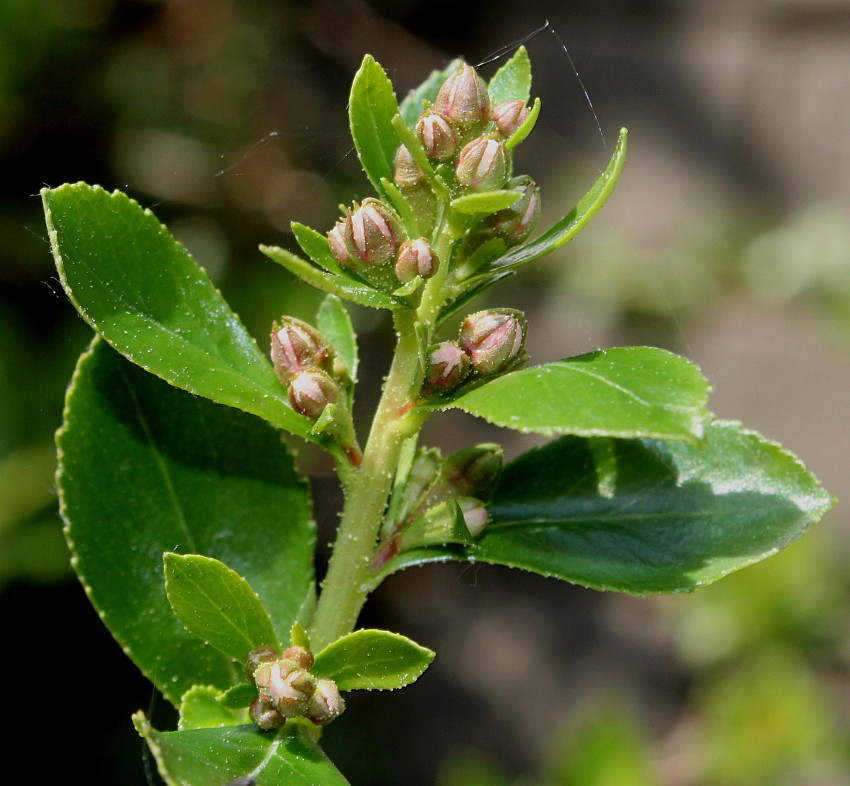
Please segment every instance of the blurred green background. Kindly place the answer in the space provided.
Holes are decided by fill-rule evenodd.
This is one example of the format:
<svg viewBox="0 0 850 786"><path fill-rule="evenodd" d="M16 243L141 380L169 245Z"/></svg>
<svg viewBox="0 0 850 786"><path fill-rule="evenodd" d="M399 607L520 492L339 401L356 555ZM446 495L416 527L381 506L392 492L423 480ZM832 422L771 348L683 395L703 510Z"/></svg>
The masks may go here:
<svg viewBox="0 0 850 786"><path fill-rule="evenodd" d="M71 572L56 510L52 434L61 421L64 387L89 334L56 282L37 195L40 186L83 180L125 190L158 215L204 266L262 344L272 320L284 312L310 318L317 300L256 252L258 243L291 244L290 220L329 229L340 204L367 193L347 132L346 100L350 80L365 51L376 55L402 94L457 55L479 63L550 21L528 44L544 109L537 130L518 152L517 167L543 186L544 224L567 212L604 166L621 124L631 129L629 160L614 197L580 238L487 297L487 304L520 306L530 311L532 359L541 362L609 345L647 343L683 353L700 364L714 385L713 410L761 431L800 455L834 495L848 497L847 451L850 440L850 10L847 0L614 0L495 2L198 0L0 0L0 610L6 631L3 664L13 691L5 705L21 739L7 748L6 771L51 784L72 773L91 785L158 783L128 717L142 706L164 727L172 716L105 632ZM438 659L423 681L397 695L353 695L349 712L326 733L327 748L354 784L617 786L829 785L850 783L850 639L848 635L850 527L840 507L806 538L775 558L689 596L635 600L484 566L432 566L394 577L375 595L363 622L404 632L438 651ZM511 457L536 442L453 414L429 429L429 438L446 449L502 438ZM366 413L389 353L387 325L377 313L357 310L354 315L372 365L358 395ZM329 542L336 490L322 457L306 452L301 466L317 476L322 544ZM598 116L601 131L554 30L567 45ZM36 736L50 745L35 759L24 744ZM500 65L497 60L480 68L486 78Z"/></svg>

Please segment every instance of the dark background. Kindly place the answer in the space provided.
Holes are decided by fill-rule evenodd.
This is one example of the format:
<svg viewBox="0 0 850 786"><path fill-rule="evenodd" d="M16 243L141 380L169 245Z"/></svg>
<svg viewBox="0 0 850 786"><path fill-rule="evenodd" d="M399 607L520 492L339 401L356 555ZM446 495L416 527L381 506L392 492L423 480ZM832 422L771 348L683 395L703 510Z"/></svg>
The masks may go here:
<svg viewBox="0 0 850 786"><path fill-rule="evenodd" d="M536 131L519 152L517 166L542 184L545 225L567 212L604 167L621 125L631 129L629 160L614 197L581 237L487 298L487 304L521 306L531 313L530 353L537 363L608 345L646 343L679 351L699 363L714 385L713 410L741 420L797 452L835 495L848 492L846 457L850 433L850 200L850 5L838 0L496 2L185 0L4 0L0 1L0 571L6 713L18 731L7 741L6 768L33 783L143 784L155 781L128 716L149 706L161 728L173 721L169 711L111 640L70 572L53 491L52 433L60 423L65 383L90 334L55 281L37 190L77 179L123 189L155 212L193 252L262 343L272 320L284 312L310 318L318 301L256 252L260 242L286 244L291 219L326 230L337 217L337 205L368 193L347 133L346 101L351 77L367 51L388 70L399 96L457 55L478 63L550 22L527 43L544 109ZM407 633L440 653L428 676L403 693L352 695L349 712L326 733L327 749L354 784L619 784L842 784L850 781L847 522L841 508L787 553L688 597L635 600L486 566L430 566L393 578L373 597L362 622ZM535 442L463 417L448 416L427 435L445 449L502 438L511 457ZM366 412L389 355L387 324L374 312L354 310L363 353L372 361L359 397ZM322 503L316 512L330 539L335 488L321 457L306 453L301 468L314 474ZM490 78L500 61L480 68Z"/></svg>

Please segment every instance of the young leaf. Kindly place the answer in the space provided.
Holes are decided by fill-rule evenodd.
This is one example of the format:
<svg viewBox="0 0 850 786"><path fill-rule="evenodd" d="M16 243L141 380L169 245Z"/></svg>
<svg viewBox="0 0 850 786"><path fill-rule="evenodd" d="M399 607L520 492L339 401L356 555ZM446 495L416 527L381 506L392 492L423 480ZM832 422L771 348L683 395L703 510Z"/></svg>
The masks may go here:
<svg viewBox="0 0 850 786"><path fill-rule="evenodd" d="M102 340L96 338L90 350L81 357L67 396L64 425L57 438L60 460L58 479L61 508L76 569L96 610L125 651L176 707L185 691L198 682L226 689L237 675L231 660L194 637L175 619L164 593L162 553L177 548L219 558L247 579L276 623L278 640L285 637L311 587L314 533L306 484L296 475L292 459L275 429L257 418L184 393L125 360Z"/></svg>
<svg viewBox="0 0 850 786"><path fill-rule="evenodd" d="M521 100L526 104L530 98L531 80L531 64L525 46L520 46L515 53L494 75L489 83L488 90L492 106L509 100Z"/></svg>
<svg viewBox="0 0 850 786"><path fill-rule="evenodd" d="M452 209L464 214L475 215L483 213L489 214L508 207L515 203L522 195L522 191L512 190L495 190L495 191L471 193L461 196L453 200L451 204Z"/></svg>
<svg viewBox="0 0 850 786"><path fill-rule="evenodd" d="M182 730L208 728L217 728L242 724L248 720L246 713L229 709L219 700L221 692L213 686L203 686L197 685L186 691L181 700L178 728Z"/></svg>
<svg viewBox="0 0 850 786"><path fill-rule="evenodd" d="M134 726L146 741L156 761L158 771L168 786L222 786L246 777L258 786L347 786L348 782L329 760L300 724L290 722L275 733L261 732L255 724L228 727L165 732L154 730L142 712L133 715Z"/></svg>
<svg viewBox="0 0 850 786"><path fill-rule="evenodd" d="M291 222L291 229L296 240L303 251L312 261L328 272L335 275L346 275L331 253L327 237L313 229L297 222Z"/></svg>
<svg viewBox="0 0 850 786"><path fill-rule="evenodd" d="M383 69L371 55L366 55L353 81L349 102L349 118L352 137L363 169L376 191L382 195L381 178L392 180L394 155L397 144L390 120L399 112L393 88Z"/></svg>
<svg viewBox="0 0 850 786"><path fill-rule="evenodd" d="M360 629L337 640L317 654L312 671L316 676L333 679L341 691L360 689L370 690L381 689L394 690L413 683L424 672L435 656L434 652L399 634L373 629Z"/></svg>
<svg viewBox="0 0 850 786"><path fill-rule="evenodd" d="M196 554L182 555L167 552L164 556L165 587L168 600L177 618L191 633L241 664L251 650L266 644L280 650L280 644L268 614L259 599L245 579L218 560Z"/></svg>
<svg viewBox="0 0 850 786"><path fill-rule="evenodd" d="M570 240L583 228L605 203L613 191L625 161L627 145L627 129L621 129L617 145L606 169L593 186L570 213L535 240L518 247L492 263L492 269L503 269L516 267L550 253Z"/></svg>
<svg viewBox="0 0 850 786"><path fill-rule="evenodd" d="M260 245L260 251L268 257L307 283L322 291L351 301L367 307L393 309L401 307L406 304L366 284L358 282L344 274L334 275L315 266L283 248Z"/></svg>
<svg viewBox="0 0 850 786"><path fill-rule="evenodd" d="M317 312L317 327L320 333L329 341L348 370L349 378L356 383L357 378L358 360L356 337L349 315L339 298L328 294L321 303Z"/></svg>
<svg viewBox="0 0 850 786"><path fill-rule="evenodd" d="M87 322L128 359L177 387L212 400L255 414L280 428L313 441L309 420L290 409L287 397L269 362L202 270L151 213L120 192L108 193L101 188L82 183L41 190L53 252L62 283L69 297Z"/></svg>
<svg viewBox="0 0 850 786"><path fill-rule="evenodd" d="M507 150L511 150L525 140L534 128L541 109L541 102L539 98L536 98L527 117L506 142L505 146Z"/></svg>
<svg viewBox="0 0 850 786"><path fill-rule="evenodd" d="M423 101L433 103L440 88L447 78L453 74L464 62L459 59L454 59L443 70L434 70L424 82L416 88L410 91L401 103L399 111L406 125L410 128L414 127L420 115L423 111Z"/></svg>
<svg viewBox="0 0 850 786"><path fill-rule="evenodd" d="M247 708L258 697L258 691L255 684L246 682L242 682L232 687L221 693L217 694L216 701L226 708L233 710Z"/></svg>
<svg viewBox="0 0 850 786"><path fill-rule="evenodd" d="M646 347L625 347L599 351L507 374L478 387L445 405L483 418L491 423L523 432L547 435L570 434L585 436L645 437L692 440L700 437L708 414L705 409L709 386L697 367L683 358L663 350Z"/></svg>
<svg viewBox="0 0 850 786"><path fill-rule="evenodd" d="M596 589L621 591L636 595L688 591L770 556L801 536L836 502L791 453L736 423L718 421L707 427L704 440L697 444L648 440L614 440L615 467L606 469L601 489L596 456L588 440L567 436L544 447L527 452L506 467L490 508L491 520L481 538L469 548L421 549L386 563L385 573L422 562L456 558L471 559L526 569Z"/></svg>

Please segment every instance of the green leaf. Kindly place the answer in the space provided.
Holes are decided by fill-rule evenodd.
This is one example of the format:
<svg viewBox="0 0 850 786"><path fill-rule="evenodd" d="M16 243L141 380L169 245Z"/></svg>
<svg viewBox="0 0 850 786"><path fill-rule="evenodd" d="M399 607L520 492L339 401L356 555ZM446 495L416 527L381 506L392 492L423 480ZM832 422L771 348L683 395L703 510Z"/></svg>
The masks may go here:
<svg viewBox="0 0 850 786"><path fill-rule="evenodd" d="M466 194L455 199L451 203L452 209L464 214L475 215L484 213L490 214L511 206L522 196L523 191L513 190L495 190L495 191L472 193Z"/></svg>
<svg viewBox="0 0 850 786"><path fill-rule="evenodd" d="M87 322L128 359L177 387L212 400L255 414L280 428L313 441L309 420L290 409L285 391L265 357L205 274L153 215L121 192L108 193L99 187L82 183L41 190L53 252L62 283L69 297Z"/></svg>
<svg viewBox="0 0 850 786"><path fill-rule="evenodd" d="M488 91L493 106L508 100L521 100L526 104L530 98L531 82L531 64L525 46L520 46L510 60L505 63L496 73L489 82Z"/></svg>
<svg viewBox="0 0 850 786"><path fill-rule="evenodd" d="M163 556L166 594L173 611L184 627L196 636L241 664L252 650L262 645L268 645L279 650L280 644L268 614L246 580L219 560L194 554L184 555L168 553Z"/></svg>
<svg viewBox="0 0 850 786"><path fill-rule="evenodd" d="M326 236L311 228L297 222L291 222L291 229L296 240L303 251L312 261L332 274L346 276L346 272L342 270L330 250L328 240Z"/></svg>
<svg viewBox="0 0 850 786"><path fill-rule="evenodd" d="M291 456L272 427L255 417L188 395L123 359L102 340L96 338L90 350L81 357L66 399L65 423L57 438L60 462L58 481L61 509L76 569L96 610L125 651L176 707L183 693L196 683L225 688L241 677L229 659L185 630L167 605L162 567L162 553L175 548L211 556L228 564L248 581L275 622L278 640L286 636L312 586L314 533L306 484L297 476Z"/></svg>
<svg viewBox="0 0 850 786"><path fill-rule="evenodd" d="M232 710L246 708L257 698L258 694L257 687L252 683L242 682L217 695L217 701L224 707Z"/></svg>
<svg viewBox="0 0 850 786"><path fill-rule="evenodd" d="M397 689L412 683L424 672L435 656L434 652L399 634L373 629L360 629L337 640L317 654L312 671L317 677L333 679L341 691L360 689Z"/></svg>
<svg viewBox="0 0 850 786"><path fill-rule="evenodd" d="M624 127L620 132L618 143L606 169L593 186L570 213L535 240L518 247L491 264L493 269L513 268L543 256L558 248L573 238L590 220L596 214L612 193L624 165L627 146L627 131Z"/></svg>
<svg viewBox="0 0 850 786"><path fill-rule="evenodd" d="M244 724L248 719L245 713L229 709L219 699L222 691L212 686L204 686L196 685L191 688L183 695L180 705L180 714L178 728L182 730L208 728L217 728ZM256 688L253 693L256 697Z"/></svg>
<svg viewBox="0 0 850 786"><path fill-rule="evenodd" d="M408 92L401 104L399 111L406 125L411 128L415 125L420 115L423 111L423 101L433 104L439 89L448 77L452 75L464 62L459 59L454 59L443 70L434 70L424 82L416 88Z"/></svg>
<svg viewBox="0 0 850 786"><path fill-rule="evenodd" d="M692 439L700 437L708 414L705 409L709 385L696 366L683 358L663 350L646 347L626 347L603 350L506 374L479 386L442 407L458 408L494 424L523 432L547 435L570 434L585 436L648 437L667 439Z"/></svg>
<svg viewBox="0 0 850 786"><path fill-rule="evenodd" d="M536 98L527 117L505 143L506 150L511 150L525 140L535 126L541 109L541 102L539 98Z"/></svg>
<svg viewBox="0 0 850 786"><path fill-rule="evenodd" d="M358 359L356 336L349 315L339 298L333 295L327 295L321 303L317 312L317 327L319 331L331 344L340 358L347 368L349 377L355 383L357 379Z"/></svg>
<svg viewBox="0 0 850 786"><path fill-rule="evenodd" d="M481 538L473 546L423 550L405 555L396 564L384 566L387 572L423 562L456 558L477 560L522 568L596 589L621 591L636 595L687 591L766 558L798 538L836 502L790 452L735 423L719 421L707 428L704 440L696 444L650 440L613 440L615 467L605 471L606 486L601 487L595 455L588 440L569 436L524 454L506 467L490 507L491 520Z"/></svg>
<svg viewBox="0 0 850 786"><path fill-rule="evenodd" d="M158 771L168 786L223 786L238 779L250 777L256 786L346 786L348 782L327 758L301 724L290 722L275 733L262 732L253 724L223 728L161 732L152 728L142 712L133 715L134 726L153 752Z"/></svg>
<svg viewBox="0 0 850 786"><path fill-rule="evenodd" d="M397 144L390 120L399 112L393 88L383 69L371 55L366 55L353 81L349 101L349 118L352 137L363 169L376 191L382 195L381 178L392 180L394 156Z"/></svg>
<svg viewBox="0 0 850 786"><path fill-rule="evenodd" d="M283 248L260 245L260 251L275 262L279 264L315 288L367 307L393 309L401 307L405 305L391 296L383 293L366 284L358 282L344 274L335 275L320 269Z"/></svg>

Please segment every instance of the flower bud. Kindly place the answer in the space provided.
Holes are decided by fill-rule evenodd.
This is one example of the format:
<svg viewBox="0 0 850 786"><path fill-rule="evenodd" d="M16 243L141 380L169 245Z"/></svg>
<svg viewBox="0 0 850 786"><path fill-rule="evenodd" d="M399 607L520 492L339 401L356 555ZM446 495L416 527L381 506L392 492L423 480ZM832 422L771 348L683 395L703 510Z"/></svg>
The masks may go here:
<svg viewBox="0 0 850 786"><path fill-rule="evenodd" d="M395 274L401 283L408 283L418 276L426 280L432 277L438 267L438 259L429 242L424 237L412 240L408 240L402 243L399 249L395 265Z"/></svg>
<svg viewBox="0 0 850 786"><path fill-rule="evenodd" d="M283 717L290 718L303 715L307 709L315 688L316 678L307 671L298 667L293 661L282 660L269 664L263 664L257 668L254 679L259 693L259 699L271 702Z"/></svg>
<svg viewBox="0 0 850 786"><path fill-rule="evenodd" d="M470 130L489 121L490 117L490 102L487 86L472 66L464 64L445 81L439 90L433 105L433 110L441 114L462 131Z"/></svg>
<svg viewBox="0 0 850 786"><path fill-rule="evenodd" d="M443 341L430 349L426 377L427 384L434 388L445 390L451 390L463 381L469 373L470 367L470 357L455 342Z"/></svg>
<svg viewBox="0 0 850 786"><path fill-rule="evenodd" d="M500 309L474 313L466 318L461 327L459 345L468 354L473 369L480 374L489 375L497 373L505 369L512 360L517 357L525 342L525 321L521 312L509 309Z"/></svg>
<svg viewBox="0 0 850 786"><path fill-rule="evenodd" d="M327 235L330 252L338 264L344 268L351 268L353 259L356 255L356 250L354 246L350 221L350 210L346 218L337 222Z"/></svg>
<svg viewBox="0 0 850 786"><path fill-rule="evenodd" d="M397 149L394 157L393 174L393 179L395 184L402 188L414 186L424 182L425 180L424 174L413 158L406 146L400 145Z"/></svg>
<svg viewBox="0 0 850 786"><path fill-rule="evenodd" d="M435 111L429 110L421 115L416 125L416 133L428 157L443 160L450 158L456 150L459 142L458 137L447 118Z"/></svg>
<svg viewBox="0 0 850 786"><path fill-rule="evenodd" d="M276 373L284 385L288 385L296 374L304 370L320 368L329 357L329 350L320 334L307 323L292 317L283 316L280 325L274 324L271 336L271 357Z"/></svg>
<svg viewBox="0 0 850 786"><path fill-rule="evenodd" d="M318 725L326 724L341 714L345 708L345 704L336 684L332 679L319 679L316 684L316 688L305 716Z"/></svg>
<svg viewBox="0 0 850 786"><path fill-rule="evenodd" d="M477 538L483 531L486 525L489 516L486 509L480 500L470 497L457 498L467 529L473 538Z"/></svg>
<svg viewBox="0 0 850 786"><path fill-rule="evenodd" d="M391 210L378 200L373 198L366 198L360 208L350 215L349 219L355 252L360 260L369 265L379 265L393 259L404 234L400 223Z"/></svg>
<svg viewBox="0 0 850 786"><path fill-rule="evenodd" d="M499 134L506 139L510 137L522 124L527 118L530 112L529 108L525 104L522 100L517 99L503 102L494 107L492 113L492 117L497 127Z"/></svg>
<svg viewBox="0 0 850 786"><path fill-rule="evenodd" d="M312 668L314 661L314 657L312 652L304 647L293 645L284 650L281 655L281 659L293 661L299 668L307 670Z"/></svg>
<svg viewBox="0 0 850 786"><path fill-rule="evenodd" d="M326 372L319 370L306 370L296 374L292 379L288 387L288 395L290 404L295 411L313 420L317 420L328 404L336 401L339 396L338 387Z"/></svg>
<svg viewBox="0 0 850 786"><path fill-rule="evenodd" d="M247 679L253 681L255 671L261 664L272 662L280 658L280 654L270 646L266 645L261 645L250 652L246 658L244 665L244 673Z"/></svg>
<svg viewBox="0 0 850 786"><path fill-rule="evenodd" d="M502 448L496 444L486 443L457 451L445 459L442 472L445 483L457 494L484 499L491 497L502 468Z"/></svg>
<svg viewBox="0 0 850 786"><path fill-rule="evenodd" d="M504 143L488 137L481 136L465 145L458 157L455 168L455 173L459 183L473 190L490 190L500 188L504 183L508 175L508 158Z"/></svg>
<svg viewBox="0 0 850 786"><path fill-rule="evenodd" d="M518 185L509 184L509 187L515 187L523 192L522 196L512 205L493 214L488 220L486 233L491 234L504 240L510 245L516 245L524 241L529 235L539 219L540 213L540 190L530 178L523 177Z"/></svg>
<svg viewBox="0 0 850 786"><path fill-rule="evenodd" d="M279 728L285 724L286 718L281 715L277 708L276 703L267 698L258 698L251 703L249 709L249 715L252 721L258 725L260 729L265 731L272 730Z"/></svg>

